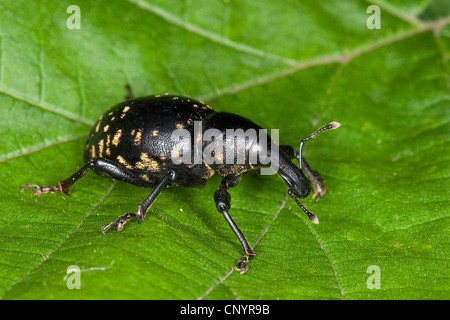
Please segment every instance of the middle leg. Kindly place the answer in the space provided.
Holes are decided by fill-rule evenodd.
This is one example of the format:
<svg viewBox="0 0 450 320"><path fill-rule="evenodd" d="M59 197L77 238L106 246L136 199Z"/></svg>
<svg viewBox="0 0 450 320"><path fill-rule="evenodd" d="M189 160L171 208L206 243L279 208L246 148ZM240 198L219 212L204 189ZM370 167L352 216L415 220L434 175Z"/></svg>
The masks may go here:
<svg viewBox="0 0 450 320"><path fill-rule="evenodd" d="M136 217L139 224L143 219L147 212L154 202L162 190L166 185L169 181L173 181L176 179L176 175L175 171L171 170L166 174L156 186L146 200L139 205L137 213L133 213L129 212L117 218L117 219L106 225L102 229L102 233L106 234L106 231L112 227L116 229L116 231L121 231L126 223L133 218Z"/></svg>

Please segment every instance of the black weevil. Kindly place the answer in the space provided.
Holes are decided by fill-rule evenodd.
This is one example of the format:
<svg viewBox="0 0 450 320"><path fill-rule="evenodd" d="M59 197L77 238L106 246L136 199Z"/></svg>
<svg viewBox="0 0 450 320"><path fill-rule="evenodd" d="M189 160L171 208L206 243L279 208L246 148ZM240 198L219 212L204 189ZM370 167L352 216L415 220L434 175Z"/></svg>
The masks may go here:
<svg viewBox="0 0 450 320"><path fill-rule="evenodd" d="M299 153L289 146L276 146L268 135L260 135L262 128L250 120L235 114L213 111L212 108L202 102L185 97L169 95L156 95L133 99L130 92L130 97L125 101L115 106L100 117L88 136L84 155L85 165L68 178L60 181L58 186L40 186L33 184L27 184L21 189L34 188L34 194L61 192L68 195L70 187L91 169L101 176L118 180L142 187L154 188L148 198L140 204L136 213L127 213L102 228L104 234L111 226L120 232L127 221L135 217L140 223L162 189L177 185L192 187L203 187L211 176L218 174L223 178L219 187L214 194L214 200L218 211L223 215L242 245L245 254L236 264L235 269L243 273L247 270L248 260L253 258L255 254L242 232L229 214L231 198L228 189L237 185L245 172L261 169L277 162L276 172L289 187L288 194L308 216L311 222L318 224L318 218L305 208L297 198L306 198L310 192L310 182L312 183L318 200L325 194L325 186L323 180L316 171L312 170L302 156L303 143L324 131L337 128L341 125L337 122L332 122L300 141ZM214 129L214 139L204 139L205 132ZM214 161L206 161L200 156L208 149L207 155ZM247 133L254 129L258 134L241 136L236 132ZM295 166L292 161L295 157L299 162L299 167ZM266 160L262 161L260 155L265 152ZM243 157L238 157L239 151Z"/></svg>

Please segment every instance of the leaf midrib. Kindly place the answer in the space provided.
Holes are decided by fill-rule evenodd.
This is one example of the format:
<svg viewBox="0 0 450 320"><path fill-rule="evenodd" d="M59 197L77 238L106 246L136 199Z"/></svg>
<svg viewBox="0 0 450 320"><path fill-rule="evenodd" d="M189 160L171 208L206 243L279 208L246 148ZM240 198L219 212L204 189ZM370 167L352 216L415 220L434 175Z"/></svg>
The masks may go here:
<svg viewBox="0 0 450 320"><path fill-rule="evenodd" d="M6 295L14 287L24 281L27 277L38 269L43 263L49 259L51 255L57 251L71 236L73 234L80 228L83 223L92 213L95 209L101 205L114 188L117 182L116 180L112 180L111 184L105 193L102 197L97 203L93 205L89 212L84 216L73 230L67 234L63 240L59 242L57 246L44 256L42 260L40 260L36 266L28 271L23 277L16 281L9 287L5 290L4 295ZM2 300L4 296L0 296L0 300Z"/></svg>
<svg viewBox="0 0 450 320"><path fill-rule="evenodd" d="M424 22L414 19L414 22L406 15L401 14L391 9L389 12L397 17L401 20L415 26L416 30L408 31L383 40L378 42L361 47L340 55L333 55L307 61L302 61L280 57L249 46L245 46L222 37L216 34L192 24L186 23L170 13L162 9L147 3L143 3L138 0L128 0L128 2L146 11L159 16L168 22L204 38L235 50L241 52L276 61L284 64L290 68L286 70L250 81L239 86L231 86L215 92L215 94L198 97L198 99L206 101L212 101L222 96L235 94L242 91L261 85L269 83L283 77L291 75L302 70L317 66L337 63L346 64L358 56L417 35L424 32L431 31L438 37L441 29L450 23L450 17L439 19L432 22ZM94 121L83 117L50 104L46 104L45 101L36 101L25 96L14 90L9 90L5 88L0 88L0 92L19 100L40 108L45 111L53 113L74 121L90 126L94 126ZM442 50L437 43L440 54L441 52L443 62L447 61Z"/></svg>

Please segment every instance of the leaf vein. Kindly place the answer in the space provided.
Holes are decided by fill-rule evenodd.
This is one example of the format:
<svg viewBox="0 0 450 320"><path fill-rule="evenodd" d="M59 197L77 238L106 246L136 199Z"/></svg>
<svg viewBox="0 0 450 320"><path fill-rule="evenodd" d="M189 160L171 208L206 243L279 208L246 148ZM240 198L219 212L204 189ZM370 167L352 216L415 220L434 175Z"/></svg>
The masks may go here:
<svg viewBox="0 0 450 320"><path fill-rule="evenodd" d="M347 52L340 55L332 55L313 60L300 62L299 61L288 69L277 73L262 77L256 78L253 80L242 84L238 86L231 86L217 91L211 95L201 97L201 100L210 101L219 98L223 96L236 94L240 92L257 86L266 84L284 77L291 75L308 68L335 63L347 64L352 60L357 57L397 42L399 42L425 32L430 31L437 32L450 22L450 18L438 20L432 23L422 24L415 30L405 32L366 46L358 48L352 51Z"/></svg>
<svg viewBox="0 0 450 320"><path fill-rule="evenodd" d="M47 104L43 101L37 102L29 98L24 96L20 93L14 90L9 89L9 90L0 87L0 92L13 98L24 102L31 105L39 108L45 111L53 113L68 119L74 121L87 125L91 127L94 125L94 121L89 120L74 114L71 112L58 108L53 105Z"/></svg>
<svg viewBox="0 0 450 320"><path fill-rule="evenodd" d="M326 251L322 243L315 232L314 231L311 227L309 223L307 222L297 214L296 215L307 227L313 236L315 241L317 242L328 261L334 274L339 291L342 299L344 298L344 292L341 284L339 278L335 265L332 260L331 258Z"/></svg>
<svg viewBox="0 0 450 320"><path fill-rule="evenodd" d="M285 198L284 198L282 203L273 218L269 224L262 233L261 235L256 241L253 247L254 248L255 248L266 234L277 218L282 209L284 209L286 205L288 199L288 195L286 194ZM207 289L205 293L197 298L196 300L203 300L206 296L210 294L214 288L216 288L219 284L223 284L228 277L234 272L234 266L232 269L228 271L226 275L223 277L217 282ZM228 288L236 298L237 300L238 298L237 294L228 287Z"/></svg>
<svg viewBox="0 0 450 320"><path fill-rule="evenodd" d="M395 7L383 2L379 2L378 0L366 0L367 3L371 4L375 4L381 8L385 11L394 16L405 22L409 23L416 26L420 26L423 24L422 21L415 16L406 14L401 11L397 10Z"/></svg>
<svg viewBox="0 0 450 320"><path fill-rule="evenodd" d="M183 21L178 17L157 6L142 2L138 0L127 0L131 3L142 9L150 12L160 17L173 25L183 28L187 31L209 40L224 46L229 47L238 51L260 57L279 62L288 65L292 65L297 62L294 60L282 57L266 52L260 50L228 39L190 23Z"/></svg>
<svg viewBox="0 0 450 320"><path fill-rule="evenodd" d="M40 151L46 148L55 146L61 144L77 140L78 139L84 138L88 135L86 134L81 134L83 135L79 135L66 138L61 140L57 140L53 142L47 144L39 145L29 148L25 149L22 149L18 152L16 152L10 153L1 157L0 158L0 163L5 162L12 159L31 154L32 153Z"/></svg>
<svg viewBox="0 0 450 320"><path fill-rule="evenodd" d="M91 209L81 220L79 224L69 233L67 235L62 241L60 241L58 245L46 255L43 258L43 260L39 261L37 265L23 276L22 278L18 280L9 287L5 292L11 291L13 287L22 282L32 273L38 269L46 260L62 246L71 235L77 231L84 222L92 213L97 207L101 205L106 198L111 192L115 186L118 181L114 180L111 185L106 192L102 197Z"/></svg>

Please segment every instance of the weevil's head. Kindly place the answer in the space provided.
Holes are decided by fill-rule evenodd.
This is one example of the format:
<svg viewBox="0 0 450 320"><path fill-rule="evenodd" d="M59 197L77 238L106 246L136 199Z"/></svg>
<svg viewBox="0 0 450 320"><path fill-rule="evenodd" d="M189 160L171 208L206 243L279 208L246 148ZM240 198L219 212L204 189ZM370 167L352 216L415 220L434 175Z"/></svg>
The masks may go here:
<svg viewBox="0 0 450 320"><path fill-rule="evenodd" d="M304 142L309 140L315 137L323 131L332 130L338 128L341 124L334 121L319 129L309 136L301 140L299 144L299 151L297 154L291 147L284 148L284 152L281 153L279 170L278 172L281 177L289 187L288 194L307 215L312 223L318 224L319 222L318 218L302 205L298 198L306 198L309 194L311 190L311 182L305 175L302 167L303 165L308 166L302 157L302 150ZM294 166L290 159L294 158L294 157L298 159L299 163L299 167ZM319 182L314 185L315 189L324 185ZM310 167L308 170L311 171ZM319 194L319 199L321 194Z"/></svg>
<svg viewBox="0 0 450 320"><path fill-rule="evenodd" d="M318 218L302 205L298 198L306 198L310 194L311 188L311 184L309 180L305 175L302 170L297 167L291 162L289 161L285 163L282 161L284 164L280 166L278 173L288 186L289 187L288 192L289 197L295 201L302 211L306 213L312 223L316 224L320 223L319 222Z"/></svg>

